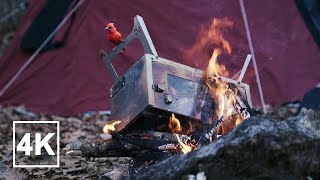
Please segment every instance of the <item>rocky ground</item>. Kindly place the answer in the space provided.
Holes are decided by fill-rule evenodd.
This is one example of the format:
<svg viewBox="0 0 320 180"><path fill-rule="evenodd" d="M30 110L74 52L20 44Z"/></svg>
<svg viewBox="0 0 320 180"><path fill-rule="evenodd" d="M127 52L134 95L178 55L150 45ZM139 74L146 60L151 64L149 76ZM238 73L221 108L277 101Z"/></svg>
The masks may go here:
<svg viewBox="0 0 320 180"><path fill-rule="evenodd" d="M269 116L262 115L249 118L245 120L237 126L230 132L222 136L208 145L200 148L184 155L171 157L155 165L148 166L138 173L134 175L134 179L178 179L181 177L189 177L190 174L195 176L200 173L204 174L209 179L320 179L320 111L302 109L301 113L297 116L283 121L276 120Z"/></svg>

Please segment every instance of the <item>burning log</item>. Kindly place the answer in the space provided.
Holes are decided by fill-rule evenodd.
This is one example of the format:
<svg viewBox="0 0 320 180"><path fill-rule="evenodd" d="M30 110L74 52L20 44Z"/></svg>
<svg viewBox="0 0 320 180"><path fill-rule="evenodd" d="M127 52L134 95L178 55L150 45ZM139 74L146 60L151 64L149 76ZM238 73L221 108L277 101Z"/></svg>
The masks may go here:
<svg viewBox="0 0 320 180"><path fill-rule="evenodd" d="M226 94L228 98L230 98L234 99L233 105L236 110L240 115L242 119L245 119L256 115L260 113L256 110L257 109L252 108L244 97L239 90L235 84L231 83L226 83L225 88L226 86L227 92Z"/></svg>
<svg viewBox="0 0 320 180"><path fill-rule="evenodd" d="M175 135L171 133L165 132L147 131L136 131L130 133L130 136L147 139L155 139L165 141L170 141L176 143L178 142L177 137L178 136L184 144L188 144L195 147L198 139L199 135L191 135L177 134ZM170 145L169 143L168 145ZM169 150L168 148L167 150Z"/></svg>
<svg viewBox="0 0 320 180"><path fill-rule="evenodd" d="M202 135L205 136L210 132L210 125L212 124L213 120L213 115L215 110L215 106L214 101L211 95L209 94L206 95L206 100L203 107L204 111L201 113L202 131Z"/></svg>
<svg viewBox="0 0 320 180"><path fill-rule="evenodd" d="M255 109L250 106L247 100L243 95L236 85L229 80L225 78L213 75L206 77L206 83L212 94L217 104L217 115L219 119L215 121L222 125L215 128L215 124L212 128L206 135L207 138L212 136L214 132L218 132L218 134L223 134L230 131L233 127L237 125L243 120L256 115L260 113ZM225 122L221 122L221 117L223 118ZM237 113L236 115L232 113Z"/></svg>
<svg viewBox="0 0 320 180"><path fill-rule="evenodd" d="M145 139L135 138L131 136L127 135L123 135L119 133L115 132L112 132L111 134L113 138L119 140L119 141L131 144L143 149L147 150L158 151L169 150L169 149L174 150L178 148L175 145L175 141L166 140L152 139ZM166 149L167 147L168 149Z"/></svg>
<svg viewBox="0 0 320 180"><path fill-rule="evenodd" d="M220 125L224 120L224 116L223 116L217 121L216 121L212 128L205 136L208 140L210 140L211 143L213 139L216 139L217 133L218 128Z"/></svg>
<svg viewBox="0 0 320 180"><path fill-rule="evenodd" d="M225 93L224 93L228 99L232 99L233 101L233 103L232 103L237 112L240 114L242 119L245 119L255 115L260 114L257 110L251 107L248 102L245 98L241 93L241 92L237 87L235 84L228 82L230 83L225 83L223 84L223 88L226 89ZM212 87L217 87L217 83L218 81L222 81L220 77L208 77L208 79L207 83Z"/></svg>
<svg viewBox="0 0 320 180"><path fill-rule="evenodd" d="M134 157L136 156L144 150L128 143L119 142L119 141L113 139L105 140L101 139L97 139L93 141L80 141L69 144L62 150L66 154L71 156L76 155L81 155L86 158L89 158L94 157L92 158L101 157Z"/></svg>
<svg viewBox="0 0 320 180"><path fill-rule="evenodd" d="M185 144L193 144L196 142L192 136L180 135L175 136L175 134L162 132L146 131L141 132L135 132L124 135L120 133L112 132L112 139L102 140L104 139L98 139L91 141L80 141L69 144L64 148L64 152L69 155L79 155L78 151L81 155L87 158L94 157L136 157L144 152L150 151L159 152L170 151L171 155L176 154L182 154L181 149L182 149L179 144L178 137Z"/></svg>

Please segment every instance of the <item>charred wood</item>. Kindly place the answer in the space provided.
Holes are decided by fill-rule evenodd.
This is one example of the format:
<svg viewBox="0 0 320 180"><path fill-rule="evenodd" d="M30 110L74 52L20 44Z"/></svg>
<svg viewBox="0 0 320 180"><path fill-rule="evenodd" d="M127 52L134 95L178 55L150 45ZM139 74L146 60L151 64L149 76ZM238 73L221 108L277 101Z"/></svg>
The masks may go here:
<svg viewBox="0 0 320 180"><path fill-rule="evenodd" d="M232 83L225 83L226 93L225 95L229 98L233 98L234 100L234 101L233 105L236 110L241 116L242 119L245 119L258 114L262 114L259 111L251 107L246 99L241 93L236 85ZM212 88L216 87L217 85L217 81L221 81L222 80L216 77L208 77L207 85Z"/></svg>
<svg viewBox="0 0 320 180"><path fill-rule="evenodd" d="M175 141L164 140L154 139L145 139L135 138L131 136L127 135L123 135L119 133L115 132L114 132L110 134L112 135L112 137L122 142L128 143L136 146L142 149L156 151L162 151L166 148L165 147L169 148L173 148L174 144L175 146ZM174 149L176 149L175 147Z"/></svg>
<svg viewBox="0 0 320 180"><path fill-rule="evenodd" d="M81 155L87 158L94 157L135 157L145 152L150 151L159 152L170 151L174 154L182 154L179 148L179 144L175 135L171 133L148 131L144 131L142 132L134 132L124 135L119 133L113 132L112 135L112 139L102 140L104 139L96 139L92 141L87 140L85 141L80 141L69 144L64 148L64 152L69 155ZM182 135L178 135L182 142L195 146L197 142L196 141L193 136Z"/></svg>
<svg viewBox="0 0 320 180"><path fill-rule="evenodd" d="M64 153L71 156L76 155L80 155L86 158L90 158L93 157L93 158L100 157L134 157L136 156L144 150L138 147L128 143L120 142L118 140L112 139L107 140L99 139L95 139L97 140L89 141L80 141L72 143L67 145L63 150Z"/></svg>
<svg viewBox="0 0 320 180"><path fill-rule="evenodd" d="M217 121L216 121L211 129L205 136L208 140L210 140L211 143L213 139L216 139L217 132L218 128L220 125L224 120L224 116L223 116Z"/></svg>
<svg viewBox="0 0 320 180"><path fill-rule="evenodd" d="M225 88L226 86L227 92L227 94L226 94L228 98L234 98L234 102L233 105L234 107L241 116L242 119L245 119L256 115L260 113L255 109L250 106L246 99L241 93L235 84L231 83L226 83Z"/></svg>
<svg viewBox="0 0 320 180"><path fill-rule="evenodd" d="M210 131L210 125L213 123L214 115L215 106L214 101L212 97L208 92L206 95L206 100L202 108L201 116L202 128L202 132L204 136Z"/></svg>

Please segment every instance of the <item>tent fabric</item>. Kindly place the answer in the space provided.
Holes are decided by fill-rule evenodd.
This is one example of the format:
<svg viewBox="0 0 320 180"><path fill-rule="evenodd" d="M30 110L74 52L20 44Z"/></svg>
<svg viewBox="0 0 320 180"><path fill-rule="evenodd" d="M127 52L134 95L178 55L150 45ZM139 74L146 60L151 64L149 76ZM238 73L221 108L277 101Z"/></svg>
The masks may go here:
<svg viewBox="0 0 320 180"><path fill-rule="evenodd" d="M295 0L296 3L300 11L302 16L304 19L307 26L314 38L318 45L319 47L320 45L320 1L316 0Z"/></svg>
<svg viewBox="0 0 320 180"><path fill-rule="evenodd" d="M33 21L33 22L28 29L24 34L24 35L21 42L20 47L25 50L29 50L36 51L52 32L59 24L62 20L69 7L72 2L72 0L47 0L47 2L39 14ZM56 41L52 42L53 40L52 38L41 51L44 51L48 49L54 48L59 44L63 44L63 39L60 41Z"/></svg>
<svg viewBox="0 0 320 180"><path fill-rule="evenodd" d="M125 37L132 31L134 15L139 15L143 17L158 53L161 57L205 70L208 63L207 55L193 59L186 59L184 54L196 41L199 28L209 24L212 19L227 17L234 22L234 27L225 33L225 37L230 43L233 49L232 55L226 56L221 56L219 61L225 64L231 75L239 71L243 64L249 49L239 3L232 0L202 0L180 1L161 0L151 1L138 0L134 1L114 0L86 0L78 10L66 42L63 47L39 54L32 64L28 67L0 99L0 105L16 105L23 104L32 111L63 115L68 115L90 111L106 110L110 108L110 102L109 89L114 83L98 54L100 49L110 52L114 46L106 38L105 25L110 22L114 22L117 28ZM283 0L257 1L251 0L245 2L246 9L256 57L266 103L271 104L278 104L299 99L319 81L320 54L319 49L306 27L302 18L293 0ZM45 0L31 0L28 11L17 32L11 46L0 60L0 89L7 83L32 54L19 50L21 38L45 4ZM125 52L115 58L114 65L120 76L143 55L143 50L139 42L135 41L129 45ZM252 65L250 65L243 82L250 84L253 103L259 107L260 101L257 86Z"/></svg>

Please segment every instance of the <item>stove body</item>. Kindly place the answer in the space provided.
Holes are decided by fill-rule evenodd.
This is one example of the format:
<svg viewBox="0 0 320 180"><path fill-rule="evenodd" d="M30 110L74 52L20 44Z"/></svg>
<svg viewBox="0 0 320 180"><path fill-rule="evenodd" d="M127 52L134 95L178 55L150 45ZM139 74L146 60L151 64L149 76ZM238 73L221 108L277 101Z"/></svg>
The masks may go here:
<svg viewBox="0 0 320 180"><path fill-rule="evenodd" d="M117 127L117 129L122 130L131 123L138 119L153 118L158 118L162 116L168 120L172 113L184 119L193 120L200 119L202 110L208 91L207 87L203 83L203 71L168 60L163 58L148 54L145 54L141 59L128 70L111 89L111 119L121 120L121 123Z"/></svg>

